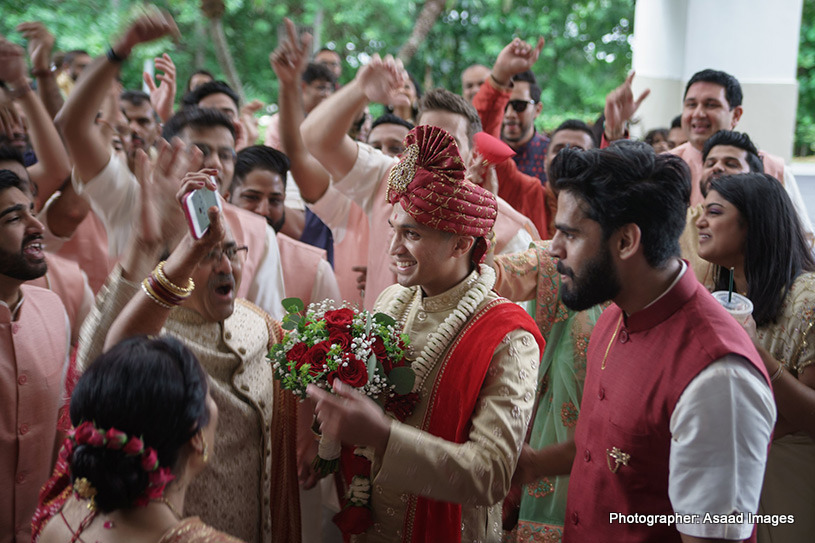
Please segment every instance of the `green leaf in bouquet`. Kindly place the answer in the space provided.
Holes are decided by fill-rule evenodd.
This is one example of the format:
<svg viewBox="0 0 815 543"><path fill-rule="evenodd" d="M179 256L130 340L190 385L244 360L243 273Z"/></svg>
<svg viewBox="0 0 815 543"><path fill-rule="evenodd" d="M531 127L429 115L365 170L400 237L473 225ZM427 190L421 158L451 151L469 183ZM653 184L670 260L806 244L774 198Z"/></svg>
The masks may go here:
<svg viewBox="0 0 815 543"><path fill-rule="evenodd" d="M284 317L282 324L281 322L281 326L284 330L288 330L290 331L296 329L298 325L298 323L292 320L288 319Z"/></svg>
<svg viewBox="0 0 815 543"><path fill-rule="evenodd" d="M373 322L369 315L367 316L365 320L365 336L370 336Z"/></svg>
<svg viewBox="0 0 815 543"><path fill-rule="evenodd" d="M368 377L369 382L373 377L376 372L377 366L377 360L375 354L372 353L369 357L367 361Z"/></svg>
<svg viewBox="0 0 815 543"><path fill-rule="evenodd" d="M286 298L282 300L282 304L284 308L287 312L292 313L298 313L304 310L305 306L302 300L293 296L292 298Z"/></svg>
<svg viewBox="0 0 815 543"><path fill-rule="evenodd" d="M388 376L390 383L395 386L394 391L396 394L401 395L407 394L411 392L415 381L415 374L412 368L408 366L403 366L399 367L393 368Z"/></svg>
<svg viewBox="0 0 815 543"><path fill-rule="evenodd" d="M388 325L395 326L397 321L389 315L380 312L375 314L374 314L373 318L376 323L383 326L390 326Z"/></svg>

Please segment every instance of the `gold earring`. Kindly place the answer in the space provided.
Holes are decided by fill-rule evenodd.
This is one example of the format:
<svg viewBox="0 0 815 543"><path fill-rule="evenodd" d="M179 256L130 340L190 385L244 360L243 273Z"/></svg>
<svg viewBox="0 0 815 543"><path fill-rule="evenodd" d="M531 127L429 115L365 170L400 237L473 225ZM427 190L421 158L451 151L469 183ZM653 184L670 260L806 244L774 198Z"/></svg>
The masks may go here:
<svg viewBox="0 0 815 543"><path fill-rule="evenodd" d="M206 440L205 436L202 431L201 436L203 444L202 459L205 464L208 462L209 457L208 444Z"/></svg>

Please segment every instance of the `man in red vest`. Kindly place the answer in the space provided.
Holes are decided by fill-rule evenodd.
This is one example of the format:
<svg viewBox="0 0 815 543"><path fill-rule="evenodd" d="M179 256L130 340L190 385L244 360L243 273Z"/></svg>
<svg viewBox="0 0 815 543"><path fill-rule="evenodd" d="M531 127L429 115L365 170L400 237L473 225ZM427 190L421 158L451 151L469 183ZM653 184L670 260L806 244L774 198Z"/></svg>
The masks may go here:
<svg viewBox="0 0 815 543"><path fill-rule="evenodd" d="M562 300L570 309L581 310L610 299L614 302L598 320L590 340L583 398L574 441L534 451L525 447L514 479L523 483L549 475L571 473L563 542L615 541L644 542L743 541L751 536L763 478L767 451L776 414L767 374L746 332L697 281L686 262L679 259L678 238L683 229L690 192L690 173L682 160L669 154L657 155L645 143L625 141L601 150L563 150L553 162L553 177L560 191L555 234L550 251L559 261Z"/></svg>
<svg viewBox="0 0 815 543"><path fill-rule="evenodd" d="M335 520L347 534L365 533L366 542L501 541L501 502L506 494L532 411L540 352L545 345L533 321L521 308L491 291L495 278L492 268L479 264L486 251L497 212L496 198L488 191L464 179L466 170L453 137L442 129L427 125L414 128L405 138L406 149L388 177L388 201L394 206L388 221L393 231L388 253L398 284L385 288L375 306L394 318L411 338L407 356L416 375L412 392L417 399L414 406L390 418L371 400L334 380L337 397L311 385L308 394L317 401L316 411L323 433L357 449L350 459L343 456L343 471L350 483L348 506ZM371 459L369 466L349 473L348 465L361 456ZM354 510L365 513L370 508L368 523L349 518Z"/></svg>

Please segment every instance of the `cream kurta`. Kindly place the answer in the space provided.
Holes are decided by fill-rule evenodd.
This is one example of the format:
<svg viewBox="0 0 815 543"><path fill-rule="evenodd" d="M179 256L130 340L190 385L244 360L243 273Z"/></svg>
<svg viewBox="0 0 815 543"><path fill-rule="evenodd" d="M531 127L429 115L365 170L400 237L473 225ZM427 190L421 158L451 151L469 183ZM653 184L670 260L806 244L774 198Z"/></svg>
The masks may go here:
<svg viewBox="0 0 815 543"><path fill-rule="evenodd" d="M774 439L770 449L759 507L759 514L794 515L795 523L775 525L758 524L758 542L763 543L787 543L810 542L815 528L815 517L812 513L815 506L815 442L811 436L802 431ZM815 363L815 273L803 273L797 278L783 303L776 323L763 326L757 330L757 342L775 358L785 364L785 369L796 376L806 367Z"/></svg>
<svg viewBox="0 0 815 543"><path fill-rule="evenodd" d="M515 329L505 337L495 350L476 405L468 441L462 444L447 441L419 430L428 411L428 397L441 365L436 364L429 373L415 410L405 423L393 422L386 452L382 458L375 457L372 468L374 525L365 536L356 537L355 541L389 542L400 541L408 502L411 494L462 504L462 541L497 542L501 540L501 502L507 493L532 410L535 393L539 354L537 343L529 332ZM409 357L416 356L425 346L428 335L439 327L478 277L474 272L459 285L440 295L419 300L414 297L407 312L404 328L411 341ZM377 308L384 309L404 288L395 284L384 291L377 302ZM479 308L499 297L491 291Z"/></svg>
<svg viewBox="0 0 815 543"><path fill-rule="evenodd" d="M193 352L209 375L210 392L219 409L219 421L213 455L207 469L193 481L187 495L184 514L200 516L207 524L247 541L269 543L271 539L270 499L271 441L270 431L273 411L273 376L270 364L265 359L269 341L267 316L257 307L239 298L232 315L222 323L205 323L198 314L180 307L172 311L161 332L180 340ZM81 371L101 353L106 331L121 310L139 290L139 285L122 279L120 268L116 268L97 298L97 303L82 328L77 364Z"/></svg>

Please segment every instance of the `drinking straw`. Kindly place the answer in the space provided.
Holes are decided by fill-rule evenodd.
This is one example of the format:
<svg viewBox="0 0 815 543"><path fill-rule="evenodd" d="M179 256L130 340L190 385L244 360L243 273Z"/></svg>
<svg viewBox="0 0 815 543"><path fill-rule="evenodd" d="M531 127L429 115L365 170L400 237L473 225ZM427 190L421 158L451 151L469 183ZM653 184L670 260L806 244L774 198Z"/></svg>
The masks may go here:
<svg viewBox="0 0 815 543"><path fill-rule="evenodd" d="M734 267L731 267L730 270L729 286L728 295L728 303L731 303L732 299L732 295L734 286Z"/></svg>

